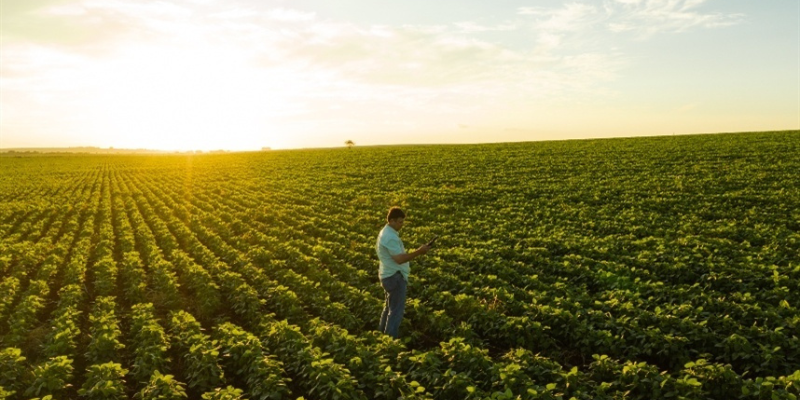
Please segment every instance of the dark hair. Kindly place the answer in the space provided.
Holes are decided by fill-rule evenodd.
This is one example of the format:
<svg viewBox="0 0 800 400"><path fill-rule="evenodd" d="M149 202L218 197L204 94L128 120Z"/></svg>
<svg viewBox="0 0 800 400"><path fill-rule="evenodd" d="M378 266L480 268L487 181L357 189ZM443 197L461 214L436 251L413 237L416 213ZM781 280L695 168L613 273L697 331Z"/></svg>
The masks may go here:
<svg viewBox="0 0 800 400"><path fill-rule="evenodd" d="M399 218L405 218L405 213L398 207L392 207L389 211L387 215L387 222Z"/></svg>

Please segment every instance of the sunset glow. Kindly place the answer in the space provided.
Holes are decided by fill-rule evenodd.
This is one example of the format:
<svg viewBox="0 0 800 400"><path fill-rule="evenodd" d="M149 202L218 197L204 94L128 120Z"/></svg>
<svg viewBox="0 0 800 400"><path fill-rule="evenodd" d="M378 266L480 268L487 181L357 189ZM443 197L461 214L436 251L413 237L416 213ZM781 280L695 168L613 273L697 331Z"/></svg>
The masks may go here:
<svg viewBox="0 0 800 400"><path fill-rule="evenodd" d="M187 0L175 1L12 0L3 2L0 60L0 148L82 146L191 150L280 148L338 146L351 139L360 145L408 143L465 143L711 132L798 129L800 125L800 8L797 2L780 0L763 4L706 0L662 1L629 0L572 2L459 2L374 2L305 0L296 2Z"/></svg>

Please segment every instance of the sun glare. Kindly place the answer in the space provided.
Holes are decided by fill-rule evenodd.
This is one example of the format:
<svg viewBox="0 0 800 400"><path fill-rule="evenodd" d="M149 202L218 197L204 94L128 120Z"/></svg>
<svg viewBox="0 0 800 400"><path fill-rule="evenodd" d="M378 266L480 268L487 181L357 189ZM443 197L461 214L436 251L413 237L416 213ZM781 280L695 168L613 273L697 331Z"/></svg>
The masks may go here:
<svg viewBox="0 0 800 400"><path fill-rule="evenodd" d="M270 80L269 75L251 68L242 54L231 49L195 45L181 48L173 46L129 46L120 51L118 57L93 71L92 107L97 113L97 133L114 135L113 142L123 147L146 148L173 150L256 149L273 144L269 137L279 134L278 127L268 119L279 104L279 99L262 92L260 88L281 84Z"/></svg>
<svg viewBox="0 0 800 400"><path fill-rule="evenodd" d="M524 6L488 1L455 8L434 2L401 2L389 13L377 2L285 1L191 1L3 0L0 35L0 148L63 147L83 146L172 150L247 150L342 146L348 138L359 144L468 143L791 129L798 128L798 45L784 33L797 31L797 13L786 3L763 8L738 2L705 4L705 0L650 2L624 0ZM734 51L726 43L742 43Z"/></svg>

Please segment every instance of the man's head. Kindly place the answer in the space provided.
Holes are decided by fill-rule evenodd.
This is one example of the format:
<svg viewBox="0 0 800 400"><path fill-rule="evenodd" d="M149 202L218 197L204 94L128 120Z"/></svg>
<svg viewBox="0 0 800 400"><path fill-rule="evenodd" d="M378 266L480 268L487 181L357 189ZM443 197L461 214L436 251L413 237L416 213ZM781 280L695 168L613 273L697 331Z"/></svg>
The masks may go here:
<svg viewBox="0 0 800 400"><path fill-rule="evenodd" d="M392 207L389 211L387 215L387 224L397 231L401 229L404 223L405 213L398 207Z"/></svg>

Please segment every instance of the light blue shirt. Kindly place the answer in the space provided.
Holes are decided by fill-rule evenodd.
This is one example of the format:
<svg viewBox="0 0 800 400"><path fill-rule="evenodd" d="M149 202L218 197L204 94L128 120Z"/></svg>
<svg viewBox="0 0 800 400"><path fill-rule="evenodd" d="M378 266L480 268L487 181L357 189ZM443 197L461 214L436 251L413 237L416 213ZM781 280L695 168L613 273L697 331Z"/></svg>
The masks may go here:
<svg viewBox="0 0 800 400"><path fill-rule="evenodd" d="M388 278L399 271L407 282L411 266L409 262L399 264L392 259L392 256L405 253L405 248L396 230L387 224L381 231L378 236L376 244L376 252L380 261L379 272L380 279Z"/></svg>

